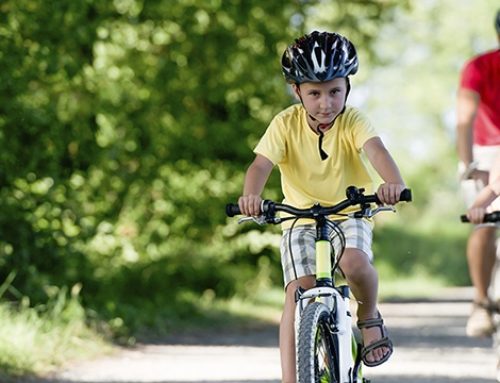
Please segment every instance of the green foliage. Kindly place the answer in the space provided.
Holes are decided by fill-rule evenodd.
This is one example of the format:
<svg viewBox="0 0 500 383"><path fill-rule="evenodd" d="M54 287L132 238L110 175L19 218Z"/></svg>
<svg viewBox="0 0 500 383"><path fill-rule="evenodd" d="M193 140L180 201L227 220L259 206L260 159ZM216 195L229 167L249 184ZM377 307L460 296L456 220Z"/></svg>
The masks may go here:
<svg viewBox="0 0 500 383"><path fill-rule="evenodd" d="M234 245L224 234L223 204L239 195L244 168L252 156L250 149L273 114L289 102L279 70L279 54L292 37L298 35L302 24L289 21L302 13L303 4L286 2L156 1L75 2L55 1L48 5L31 0L5 1L0 4L0 66L0 142L4 149L0 155L0 281L6 278L13 269L17 275L3 297L13 301L27 295L33 305L47 301L47 287L83 284L82 299L86 307L95 309L99 317L110 320L117 329L133 327L162 307L170 314L184 301L183 294L200 295L212 290L219 297L247 291L269 279L266 271L270 255L248 253L249 243Z"/></svg>
<svg viewBox="0 0 500 383"><path fill-rule="evenodd" d="M456 231L435 227L418 231L414 231L410 228L403 229L399 226L387 225L382 228L376 233L373 249L376 255L376 264L381 270L385 280L410 278L415 275L432 277L446 285L459 285L466 286L470 281L468 276L466 259L464 255L465 241L464 229ZM395 242L394 238L399 238Z"/></svg>

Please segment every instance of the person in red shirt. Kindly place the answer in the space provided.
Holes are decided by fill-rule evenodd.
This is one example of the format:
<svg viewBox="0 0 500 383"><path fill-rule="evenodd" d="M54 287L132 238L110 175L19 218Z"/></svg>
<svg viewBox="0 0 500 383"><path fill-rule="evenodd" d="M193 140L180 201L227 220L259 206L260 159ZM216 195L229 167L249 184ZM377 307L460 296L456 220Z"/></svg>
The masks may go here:
<svg viewBox="0 0 500 383"><path fill-rule="evenodd" d="M459 171L462 189L467 207L471 207L477 195L488 183L489 172L496 156L500 151L500 49L497 48L474 57L466 63L462 72L457 98L457 147L459 159ZM490 284L492 271L495 260L495 227L476 226L469 237L467 247L467 257L470 276L475 289L473 306L466 330L468 336L490 336L494 328L490 310L491 305L488 296L488 288ZM496 13L495 24L499 42L500 42L500 10Z"/></svg>

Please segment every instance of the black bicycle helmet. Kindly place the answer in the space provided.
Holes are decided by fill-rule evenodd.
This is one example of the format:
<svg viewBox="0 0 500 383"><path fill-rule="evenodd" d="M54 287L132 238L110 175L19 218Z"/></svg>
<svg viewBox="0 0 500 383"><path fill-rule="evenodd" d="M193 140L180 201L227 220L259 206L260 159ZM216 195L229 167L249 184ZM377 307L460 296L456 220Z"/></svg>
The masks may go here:
<svg viewBox="0 0 500 383"><path fill-rule="evenodd" d="M300 84L304 82L325 82L340 77L345 77L355 74L358 69L358 61L356 51L354 45L345 37L336 33L322 32L315 31L305 35L295 41L295 43L287 47L282 57L282 70L287 82L291 83Z"/></svg>
<svg viewBox="0 0 500 383"><path fill-rule="evenodd" d="M500 8L497 12L495 22L495 27L498 34L500 34Z"/></svg>

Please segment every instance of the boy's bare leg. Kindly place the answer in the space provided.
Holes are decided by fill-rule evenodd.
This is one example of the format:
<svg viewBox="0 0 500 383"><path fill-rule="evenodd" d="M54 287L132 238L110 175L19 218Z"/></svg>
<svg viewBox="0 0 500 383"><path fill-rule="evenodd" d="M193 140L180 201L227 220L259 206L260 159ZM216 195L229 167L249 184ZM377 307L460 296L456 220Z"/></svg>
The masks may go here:
<svg viewBox="0 0 500 383"><path fill-rule="evenodd" d="M289 283L285 291L285 300L284 307L281 319L279 339L282 373L282 383L296 383L296 367L295 344L295 330L294 326L295 314L295 292L300 285L303 289L308 289L314 287L315 279L313 276L303 277Z"/></svg>
<svg viewBox="0 0 500 383"><path fill-rule="evenodd" d="M347 248L340 262L340 266L345 275L351 290L356 299L359 303L357 313L358 320L365 320L377 317L378 275L375 269L369 260L368 256L362 250L351 248ZM371 328L362 328L363 341L366 346L378 340L382 337L381 330L376 326ZM367 361L379 361L390 349L382 347L374 350L367 357Z"/></svg>

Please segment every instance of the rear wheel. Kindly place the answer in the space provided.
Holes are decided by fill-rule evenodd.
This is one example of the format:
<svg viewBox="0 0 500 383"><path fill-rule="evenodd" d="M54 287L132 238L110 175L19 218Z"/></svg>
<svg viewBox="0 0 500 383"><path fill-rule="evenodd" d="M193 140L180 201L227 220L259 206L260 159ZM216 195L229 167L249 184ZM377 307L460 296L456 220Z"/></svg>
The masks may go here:
<svg viewBox="0 0 500 383"><path fill-rule="evenodd" d="M331 319L329 310L327 306L319 302L315 302L308 305L303 312L299 329L297 358L298 362L298 383L319 383L328 382L339 383L338 368L338 341L337 336L331 333Z"/></svg>

